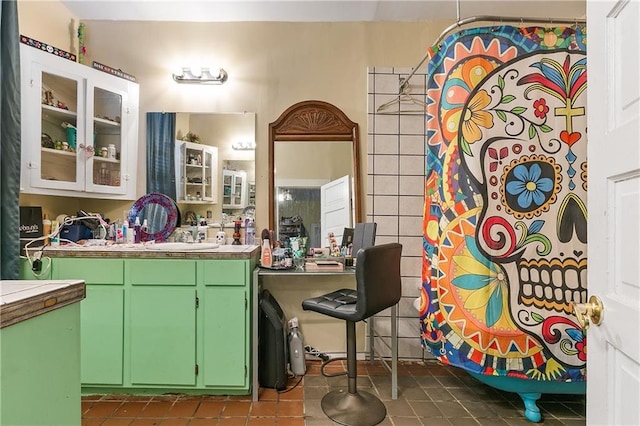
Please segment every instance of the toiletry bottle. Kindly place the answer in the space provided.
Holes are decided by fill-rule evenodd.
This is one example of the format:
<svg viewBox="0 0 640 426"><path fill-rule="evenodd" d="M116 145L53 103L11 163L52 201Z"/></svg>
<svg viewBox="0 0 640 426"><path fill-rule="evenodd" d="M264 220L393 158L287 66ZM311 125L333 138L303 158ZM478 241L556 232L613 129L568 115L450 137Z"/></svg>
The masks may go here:
<svg viewBox="0 0 640 426"><path fill-rule="evenodd" d="M60 240L59 242L58 228L58 224L57 220L52 220L54 221L51 221L52 230L51 243L52 246L59 246Z"/></svg>
<svg viewBox="0 0 640 426"><path fill-rule="evenodd" d="M52 223L50 219L49 218L48 214L45 213L43 219L43 227L44 243L45 245L49 244L49 236L51 233L52 227Z"/></svg>
<svg viewBox="0 0 640 426"><path fill-rule="evenodd" d="M125 218L122 223L122 243L126 243L125 244L129 242L129 228L128 219Z"/></svg>
<svg viewBox="0 0 640 426"><path fill-rule="evenodd" d="M147 241L148 235L148 222L146 218L143 221L141 229L141 241Z"/></svg>
<svg viewBox="0 0 640 426"><path fill-rule="evenodd" d="M139 217L135 217L134 230L134 241L136 244L141 242L141 225Z"/></svg>
<svg viewBox="0 0 640 426"><path fill-rule="evenodd" d="M124 242L123 236L122 221L118 219L115 225L115 243L120 244Z"/></svg>
<svg viewBox="0 0 640 426"><path fill-rule="evenodd" d="M290 362L290 368L292 373L297 376L304 376L306 369L305 359L304 340L302 333L298 329L298 321L297 317L293 317L288 323L290 330L288 338Z"/></svg>
<svg viewBox="0 0 640 426"><path fill-rule="evenodd" d="M261 256L261 265L265 267L271 267L272 265L272 250L270 244L270 242L268 238L264 238L262 243Z"/></svg>

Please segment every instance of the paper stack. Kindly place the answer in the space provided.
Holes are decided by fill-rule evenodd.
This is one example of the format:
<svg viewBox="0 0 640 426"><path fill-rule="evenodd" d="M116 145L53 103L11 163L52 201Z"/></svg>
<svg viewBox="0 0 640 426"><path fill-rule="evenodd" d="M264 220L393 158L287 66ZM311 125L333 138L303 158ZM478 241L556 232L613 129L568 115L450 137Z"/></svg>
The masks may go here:
<svg viewBox="0 0 640 426"><path fill-rule="evenodd" d="M337 261L325 260L318 260L314 262L305 262L305 270L310 271L342 271L344 268L342 263Z"/></svg>

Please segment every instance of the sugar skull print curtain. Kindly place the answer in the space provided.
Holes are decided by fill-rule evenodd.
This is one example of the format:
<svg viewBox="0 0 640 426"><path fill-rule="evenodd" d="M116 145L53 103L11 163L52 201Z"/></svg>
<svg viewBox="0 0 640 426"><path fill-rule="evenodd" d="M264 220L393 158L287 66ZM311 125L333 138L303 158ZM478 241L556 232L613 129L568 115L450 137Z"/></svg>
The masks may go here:
<svg viewBox="0 0 640 426"><path fill-rule="evenodd" d="M587 162L586 106L587 95L586 29L500 26L465 30L446 39L432 56L428 72L428 144L423 233L424 249L420 316L423 347L444 362L479 374L507 376L538 380L577 381L585 380L586 338L570 307L570 302L586 302L587 240L586 230Z"/></svg>

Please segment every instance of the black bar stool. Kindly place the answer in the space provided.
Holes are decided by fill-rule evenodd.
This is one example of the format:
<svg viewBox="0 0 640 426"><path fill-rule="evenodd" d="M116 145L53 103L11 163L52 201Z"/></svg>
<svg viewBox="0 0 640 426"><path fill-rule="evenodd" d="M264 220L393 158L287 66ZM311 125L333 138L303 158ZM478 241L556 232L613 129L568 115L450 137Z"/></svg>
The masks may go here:
<svg viewBox="0 0 640 426"><path fill-rule="evenodd" d="M303 309L313 311L346 321L348 391L340 389L329 392L322 398L321 405L323 411L332 421L349 426L372 426L381 422L386 417L386 406L372 393L357 390L356 343L355 323L366 319L398 303L401 296L401 284L400 265L402 245L395 242L361 249L356 255L356 290L342 289L317 297L304 300L302 304Z"/></svg>

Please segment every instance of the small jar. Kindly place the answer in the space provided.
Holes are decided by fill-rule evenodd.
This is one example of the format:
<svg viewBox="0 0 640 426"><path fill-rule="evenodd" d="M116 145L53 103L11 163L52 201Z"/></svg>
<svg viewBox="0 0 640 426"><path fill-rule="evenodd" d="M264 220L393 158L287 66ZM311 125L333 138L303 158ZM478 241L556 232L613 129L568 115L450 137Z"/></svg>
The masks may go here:
<svg viewBox="0 0 640 426"><path fill-rule="evenodd" d="M100 151L101 153L101 157L106 158L108 157L108 151L107 147L102 147Z"/></svg>

